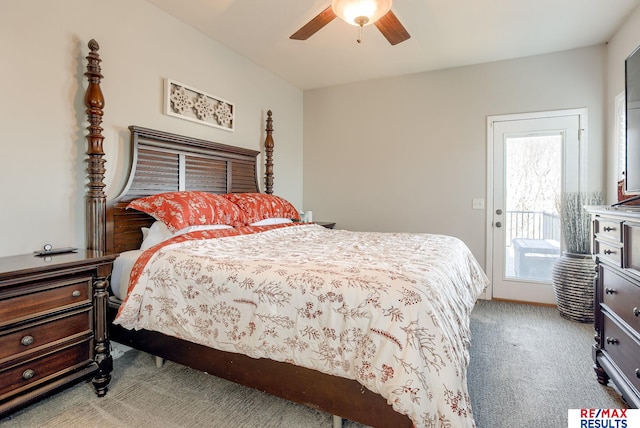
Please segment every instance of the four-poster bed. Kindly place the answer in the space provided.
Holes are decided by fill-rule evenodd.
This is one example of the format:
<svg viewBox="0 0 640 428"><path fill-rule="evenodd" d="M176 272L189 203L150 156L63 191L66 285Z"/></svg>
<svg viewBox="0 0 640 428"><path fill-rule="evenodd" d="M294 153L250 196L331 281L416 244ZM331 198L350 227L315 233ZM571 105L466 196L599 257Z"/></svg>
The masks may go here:
<svg viewBox="0 0 640 428"><path fill-rule="evenodd" d="M256 159L260 152L139 127L131 126L132 166L125 188L117 198L107 202L103 189L104 166L101 131L102 107L104 103L100 89L100 62L97 43L92 40L89 44L87 74L90 83L85 96L89 126L87 217L87 248L112 253L124 253L139 249L143 241L142 229L151 227L155 218L143 212L127 208L132 201L152 195L183 191L204 192L212 194L232 194L259 193ZM256 358L226 350L220 350L198 343L147 329L129 329L113 323L121 310L122 302L114 298L109 301L108 309L109 339L169 360L336 415L373 426L388 427L412 427L415 423L407 415L396 412L383 396L373 392L359 382L345 377L327 374L291 363L264 358ZM273 194L273 160L272 115L269 110L266 117L265 162L265 194ZM467 426L473 426L473 419L464 403L469 397L459 391L457 396L444 399L459 417L462 413ZM468 323L468 317L455 315L455 320L438 320L445 324ZM452 344L446 353L467 352ZM304 227L293 224L283 229L300 230ZM458 373L465 383L460 390L466 392L466 375ZM483 276L474 272L474 279L483 282ZM424 317L437 317L431 313L424 313ZM474 292L471 298L474 303L478 293ZM267 249L260 247L253 250L259 252ZM437 370L441 369L442 362L438 361ZM399 320L403 314L395 314ZM442 414L433 418L445 418ZM467 308L460 313L470 312ZM478 290L485 286L477 285ZM129 286L130 293L135 289Z"/></svg>

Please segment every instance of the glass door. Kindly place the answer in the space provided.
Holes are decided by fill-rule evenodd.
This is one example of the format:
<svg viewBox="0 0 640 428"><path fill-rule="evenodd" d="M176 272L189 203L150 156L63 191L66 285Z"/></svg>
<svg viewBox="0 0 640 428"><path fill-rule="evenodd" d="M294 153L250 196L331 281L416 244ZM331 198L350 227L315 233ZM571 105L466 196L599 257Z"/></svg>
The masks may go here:
<svg viewBox="0 0 640 428"><path fill-rule="evenodd" d="M493 298L553 304L555 300L551 283L551 268L562 252L560 225L561 220L558 210L559 197L564 189L578 189L580 180L579 115L501 121L493 122L493 149L492 258Z"/></svg>

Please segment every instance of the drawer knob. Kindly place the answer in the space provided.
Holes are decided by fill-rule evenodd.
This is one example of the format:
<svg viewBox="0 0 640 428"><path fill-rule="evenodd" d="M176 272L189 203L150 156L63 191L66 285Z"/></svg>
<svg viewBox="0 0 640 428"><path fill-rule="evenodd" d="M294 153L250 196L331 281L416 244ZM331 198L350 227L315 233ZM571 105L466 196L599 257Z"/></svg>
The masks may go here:
<svg viewBox="0 0 640 428"><path fill-rule="evenodd" d="M612 227L606 226L603 228L604 232L616 231L615 227Z"/></svg>
<svg viewBox="0 0 640 428"><path fill-rule="evenodd" d="M633 309L633 313L636 317L640 317L640 309L638 307L634 307Z"/></svg>
<svg viewBox="0 0 640 428"><path fill-rule="evenodd" d="M24 380L28 380L32 379L35 375L36 374L34 370L30 369L28 369L23 372L22 377Z"/></svg>
<svg viewBox="0 0 640 428"><path fill-rule="evenodd" d="M27 346L33 344L34 340L33 336L29 335L25 335L27 336L22 337L21 342L22 345Z"/></svg>
<svg viewBox="0 0 640 428"><path fill-rule="evenodd" d="M608 287L605 288L605 293L608 294L615 294L616 292L616 290Z"/></svg>
<svg viewBox="0 0 640 428"><path fill-rule="evenodd" d="M606 339L606 343L611 345L615 345L619 343L620 342L616 339L611 337L607 337Z"/></svg>
<svg viewBox="0 0 640 428"><path fill-rule="evenodd" d="M602 252L606 255L610 255L615 253L615 251L607 249Z"/></svg>
<svg viewBox="0 0 640 428"><path fill-rule="evenodd" d="M640 378L640 368L636 368L638 369L635 369L635 374L637 378Z"/></svg>
<svg viewBox="0 0 640 428"><path fill-rule="evenodd" d="M79 290L75 290L72 292L72 296L75 297L80 297L81 293Z"/></svg>

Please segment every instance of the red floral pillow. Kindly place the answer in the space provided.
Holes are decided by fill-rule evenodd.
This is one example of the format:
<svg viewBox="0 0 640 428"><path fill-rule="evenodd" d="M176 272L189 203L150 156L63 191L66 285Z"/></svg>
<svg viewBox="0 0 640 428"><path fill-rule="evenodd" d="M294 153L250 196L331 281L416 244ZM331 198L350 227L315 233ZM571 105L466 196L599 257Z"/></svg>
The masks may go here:
<svg viewBox="0 0 640 428"><path fill-rule="evenodd" d="M204 192L180 191L182 192L168 192L137 199L131 202L127 207L144 212L165 223L170 230L174 232L188 226L220 224L234 226L246 225L246 218L241 209L223 196Z"/></svg>
<svg viewBox="0 0 640 428"><path fill-rule="evenodd" d="M285 199L274 195L255 193L230 193L223 196L238 206L244 212L247 224L270 218L285 218L299 220L299 213L293 205Z"/></svg>

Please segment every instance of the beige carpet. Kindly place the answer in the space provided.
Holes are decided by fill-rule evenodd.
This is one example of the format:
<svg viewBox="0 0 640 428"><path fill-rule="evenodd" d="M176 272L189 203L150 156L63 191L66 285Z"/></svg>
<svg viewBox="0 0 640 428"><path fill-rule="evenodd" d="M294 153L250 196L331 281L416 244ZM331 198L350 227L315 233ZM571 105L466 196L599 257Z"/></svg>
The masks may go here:
<svg viewBox="0 0 640 428"><path fill-rule="evenodd" d="M480 301L472 314L472 342L469 387L478 428L545 427L566 427L567 409L580 407L617 408L624 406L613 389L598 384L591 366L592 326L568 321L561 318L553 308ZM136 351L129 351L115 361L113 377L108 395L103 398L96 397L90 384L82 383L0 421L2 428L59 427L100 427L137 428L156 427L277 428L332 427L332 416L169 362L157 369L152 356ZM362 428L359 424L345 420L345 428Z"/></svg>

